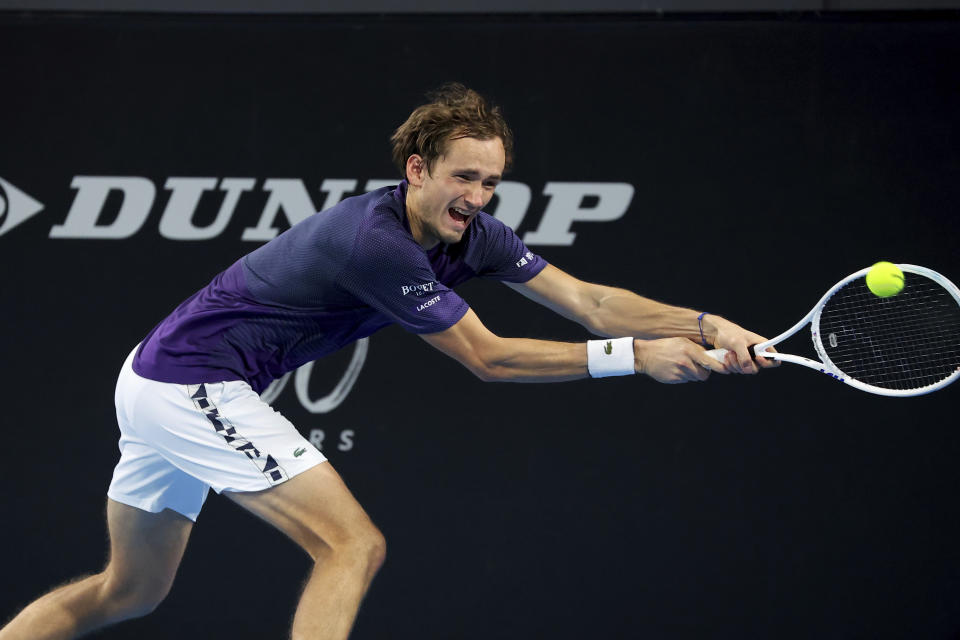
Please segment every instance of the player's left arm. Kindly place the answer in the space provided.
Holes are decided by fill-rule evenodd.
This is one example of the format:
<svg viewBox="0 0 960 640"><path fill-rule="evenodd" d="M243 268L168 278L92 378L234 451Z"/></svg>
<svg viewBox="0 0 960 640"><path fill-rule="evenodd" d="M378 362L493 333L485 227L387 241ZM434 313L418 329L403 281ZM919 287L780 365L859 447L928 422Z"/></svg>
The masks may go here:
<svg viewBox="0 0 960 640"><path fill-rule="evenodd" d="M593 333L607 337L631 336L644 339L683 337L700 344L699 311L661 303L624 289L582 281L552 265L547 265L542 271L525 283L506 283L523 295L580 324ZM729 371L745 373L757 373L757 365L749 355L748 346L764 341L764 338L720 316L708 313L702 319L703 336L707 342L717 348L729 349L726 363ZM760 366L776 366L776 362L758 358Z"/></svg>

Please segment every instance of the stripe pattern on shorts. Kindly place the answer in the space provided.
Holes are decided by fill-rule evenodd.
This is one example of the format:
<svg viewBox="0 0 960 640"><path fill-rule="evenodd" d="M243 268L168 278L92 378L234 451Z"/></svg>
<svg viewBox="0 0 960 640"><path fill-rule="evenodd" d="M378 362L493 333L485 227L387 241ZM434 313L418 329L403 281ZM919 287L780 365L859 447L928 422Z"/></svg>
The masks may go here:
<svg viewBox="0 0 960 640"><path fill-rule="evenodd" d="M205 384L201 383L191 397L195 405L205 416L213 426L218 434L235 450L244 454L251 460L270 485L280 484L288 479L288 475L271 455L260 452L250 441L238 434L235 427L219 413L218 409L208 397Z"/></svg>

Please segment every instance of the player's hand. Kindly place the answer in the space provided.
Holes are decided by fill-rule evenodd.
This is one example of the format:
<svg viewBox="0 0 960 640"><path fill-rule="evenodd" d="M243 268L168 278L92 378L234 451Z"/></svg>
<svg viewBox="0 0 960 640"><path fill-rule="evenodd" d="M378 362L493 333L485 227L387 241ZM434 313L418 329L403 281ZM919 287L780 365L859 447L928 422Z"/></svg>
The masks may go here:
<svg viewBox="0 0 960 640"><path fill-rule="evenodd" d="M711 372L728 373L728 366L708 356L703 348L684 338L667 338L654 340L634 340L635 367L638 373L643 373L662 383L672 384L705 380Z"/></svg>
<svg viewBox="0 0 960 640"><path fill-rule="evenodd" d="M709 314L704 316L703 323L706 331L713 336L713 342L714 348L724 348L728 350L725 359L726 368L730 372L748 374L754 374L758 372L758 367L765 368L779 366L779 361L761 357L755 359L750 356L749 347L767 341L764 337L744 329L738 325L719 316Z"/></svg>

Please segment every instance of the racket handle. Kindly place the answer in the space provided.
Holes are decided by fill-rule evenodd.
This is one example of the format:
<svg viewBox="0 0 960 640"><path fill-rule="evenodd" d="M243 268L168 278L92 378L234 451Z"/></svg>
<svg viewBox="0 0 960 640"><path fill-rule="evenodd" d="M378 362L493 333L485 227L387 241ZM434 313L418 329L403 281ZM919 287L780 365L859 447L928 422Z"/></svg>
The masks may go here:
<svg viewBox="0 0 960 640"><path fill-rule="evenodd" d="M729 350L721 348L717 349L707 350L706 353L709 356L720 362L724 362L725 357ZM748 347L751 358L756 359L756 352L755 347L758 345L751 345Z"/></svg>

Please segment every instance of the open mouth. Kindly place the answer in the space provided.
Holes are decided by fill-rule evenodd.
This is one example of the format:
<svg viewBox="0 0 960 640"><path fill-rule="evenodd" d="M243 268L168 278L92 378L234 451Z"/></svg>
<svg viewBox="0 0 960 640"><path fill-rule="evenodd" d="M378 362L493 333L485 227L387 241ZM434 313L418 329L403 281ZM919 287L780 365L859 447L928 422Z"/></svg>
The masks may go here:
<svg viewBox="0 0 960 640"><path fill-rule="evenodd" d="M448 208L448 214L452 219L461 224L466 225L470 217L469 215L458 208L454 207Z"/></svg>

